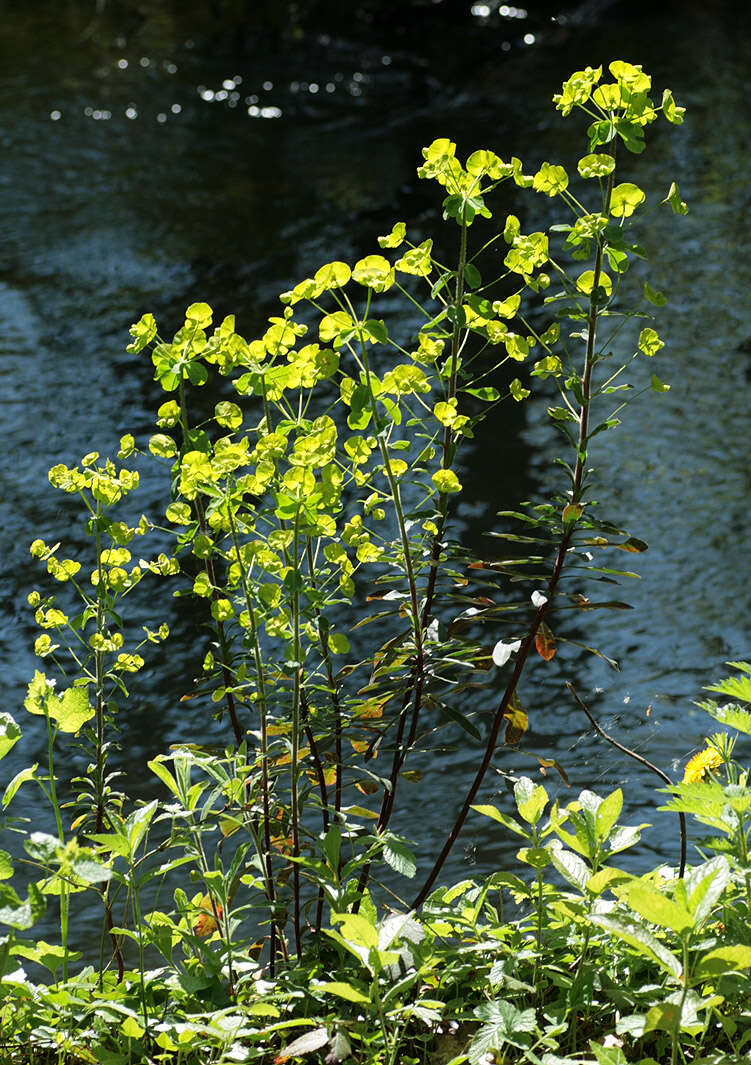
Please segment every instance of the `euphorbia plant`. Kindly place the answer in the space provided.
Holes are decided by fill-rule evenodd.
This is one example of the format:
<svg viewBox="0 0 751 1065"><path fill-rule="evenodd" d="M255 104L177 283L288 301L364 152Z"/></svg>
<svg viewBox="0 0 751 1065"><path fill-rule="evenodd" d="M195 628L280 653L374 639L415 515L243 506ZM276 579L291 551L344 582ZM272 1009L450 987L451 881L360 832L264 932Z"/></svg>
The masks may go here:
<svg viewBox="0 0 751 1065"><path fill-rule="evenodd" d="M407 842L389 830L404 779L420 777L406 763L442 723L457 725L485 747L460 813L413 904L418 907L433 884L479 792L505 725L505 743L518 746L528 728L519 690L533 647L546 662L557 650L550 623L554 604L574 610L610 606L564 590L568 571L608 580L618 573L589 554L612 545L638 550L644 545L598 517L589 490L588 450L595 434L614 428L630 394L623 373L633 358L654 356L663 343L647 320L665 298L644 282L636 306L621 305L630 262L645 255L630 233L647 200L639 186L616 178L618 152L641 153L646 129L660 114L678 125L683 116L668 90L658 105L650 98L651 80L638 66L614 61L606 84L600 67L575 73L554 99L560 112L584 111L591 120L576 180L561 165L544 162L534 174L484 148L460 162L454 142L440 138L424 149L419 176L442 187L444 215L458 250L448 266L434 252L433 238L412 242L402 221L379 241L381 250L353 264L331 261L281 296L282 307L261 337L249 342L236 331L233 315L215 326L210 306L194 302L172 340L161 338L151 313L132 328L132 353L150 349L155 378L170 397L161 405L148 450L170 466L171 499L164 512L175 550L150 567L183 570L215 629L198 687L228 719L231 746L190 837L199 875L210 884L210 863L196 833L246 834L247 870L234 871L266 909L270 960L301 951L306 926L320 931L326 904L335 914L358 908L376 861L412 877L417 867ZM531 558L474 558L452 542L450 522L462 492L462 446L482 417L527 398L536 387L559 392L547 413L565 441L561 489L552 500L511 513L525 528L513 540L537 545ZM492 207L509 184L557 201L565 221L528 234L514 214L495 224ZM504 691L483 737L473 706L478 691L496 690L495 667L504 670ZM217 400L209 417L193 393L215 373L230 380L235 395ZM499 602L502 589L483 587L501 576L527 592ZM90 619L107 616L110 603L100 585ZM679 214L686 209L674 184L664 200ZM501 622L508 628L487 639L483 627ZM218 900L227 911L230 897L224 878ZM131 454L135 442L127 436L121 454ZM211 754L192 752L192 765ZM668 388L652 376L655 392Z"/></svg>

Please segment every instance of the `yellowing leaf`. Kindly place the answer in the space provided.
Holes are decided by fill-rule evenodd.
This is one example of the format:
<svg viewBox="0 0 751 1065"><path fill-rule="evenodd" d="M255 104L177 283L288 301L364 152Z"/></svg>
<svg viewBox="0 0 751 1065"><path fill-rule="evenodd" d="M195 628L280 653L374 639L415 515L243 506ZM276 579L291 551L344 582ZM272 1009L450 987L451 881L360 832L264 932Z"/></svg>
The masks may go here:
<svg viewBox="0 0 751 1065"><path fill-rule="evenodd" d="M555 639L552 632L545 622L541 621L536 637L535 645L538 653L543 660L549 661L554 657L556 650Z"/></svg>
<svg viewBox="0 0 751 1065"><path fill-rule="evenodd" d="M528 717L515 693L510 699L508 709L504 716L507 723L504 739L505 744L514 746L520 742L528 727Z"/></svg>

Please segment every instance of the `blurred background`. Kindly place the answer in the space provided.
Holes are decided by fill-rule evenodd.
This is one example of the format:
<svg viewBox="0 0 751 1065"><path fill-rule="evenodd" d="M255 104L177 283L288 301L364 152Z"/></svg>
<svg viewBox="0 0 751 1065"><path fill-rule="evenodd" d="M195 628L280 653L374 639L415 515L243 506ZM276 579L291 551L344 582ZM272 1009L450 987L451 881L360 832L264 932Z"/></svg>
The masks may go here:
<svg viewBox="0 0 751 1065"><path fill-rule="evenodd" d="M583 123L557 115L550 100L571 71L617 59L638 63L688 111L683 127L651 126L645 156L623 158L622 179L634 179L657 204L675 179L691 213L680 219L661 207L641 232L651 283L670 299L656 325L666 344L653 365L637 366L628 378L643 386L653 371L672 385L669 393L636 401L618 431L598 437L591 454L603 513L651 545L647 554L620 556L642 576L617 592L634 610L586 614L567 633L619 661L621 670L566 644L551 663L532 662L521 695L531 718L527 748L558 758L569 774L571 799L583 788L625 790L624 822L653 822L633 863L642 868L678 856L676 818L654 812L656 779L595 738L563 685L572 679L606 729L676 776L712 724L693 704L704 685L724 675L726 661L751 657L751 585L748 547L750 403L748 43L751 18L746 0L584 0L519 0L524 6L452 0L179 0L34 0L0 4L0 431L0 616L4 706L22 725L24 737L0 766L1 785L27 763L46 762L43 723L22 710L37 631L25 596L47 576L27 552L31 539L62 540L66 556L87 550L78 507L47 485L48 467L94 450L113 455L126 431L144 444L163 396L147 358L125 354L129 325L151 310L165 336L178 326L187 303L204 299L250 340L279 308L276 296L332 258L350 261L377 250L376 237L404 219L415 241L440 229L440 193L415 177L422 147L439 135L456 140L461 155L482 146L521 159L530 173L545 159L573 168L583 149ZM179 702L199 670L209 636L179 598L158 603L152 591L133 598L134 626L167 621L176 637L150 654L119 722L124 789L136 797L154 792L145 760L180 739L223 737L207 701ZM498 527L497 511L560 486L544 388L527 403L503 409L466 449L456 530L482 552L496 550L483 534ZM455 750L441 756L418 788L404 784L402 828L428 855L442 841L478 757L462 733ZM480 817L470 821L441 879L485 873L505 862L517 848ZM551 223L557 204L510 193L509 205L529 228ZM134 499L139 511L155 514L169 482L151 468ZM10 809L44 828L49 816L28 784ZM535 760L500 752L498 766L539 776ZM60 777L86 767L75 750L59 751ZM491 713L494 694L469 709ZM482 800L488 801L502 781L490 778Z"/></svg>

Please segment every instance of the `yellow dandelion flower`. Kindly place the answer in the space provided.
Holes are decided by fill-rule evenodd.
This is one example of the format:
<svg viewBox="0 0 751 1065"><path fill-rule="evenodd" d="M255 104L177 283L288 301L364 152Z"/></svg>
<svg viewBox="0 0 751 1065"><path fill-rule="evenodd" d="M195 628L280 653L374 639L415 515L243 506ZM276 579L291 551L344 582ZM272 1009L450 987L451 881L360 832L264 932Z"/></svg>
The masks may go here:
<svg viewBox="0 0 751 1065"><path fill-rule="evenodd" d="M683 783L694 783L703 781L708 774L723 764L722 755L713 747L707 747L692 757L687 764L684 772Z"/></svg>

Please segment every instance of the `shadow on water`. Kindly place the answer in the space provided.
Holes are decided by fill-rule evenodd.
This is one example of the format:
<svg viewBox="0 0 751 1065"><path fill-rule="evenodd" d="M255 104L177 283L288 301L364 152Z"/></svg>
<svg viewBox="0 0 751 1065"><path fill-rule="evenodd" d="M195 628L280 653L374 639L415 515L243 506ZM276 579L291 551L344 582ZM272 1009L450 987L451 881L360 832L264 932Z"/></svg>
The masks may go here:
<svg viewBox="0 0 751 1065"><path fill-rule="evenodd" d="M168 333L189 301L205 298L220 315L237 312L239 330L250 338L277 309L276 295L332 257L350 261L373 250L376 236L401 217L417 236L435 228L437 200L414 176L421 146L438 136L452 136L462 152L486 145L535 167L544 157L573 164L571 129L554 114L549 98L572 69L620 57L641 63L690 110L681 130L655 134L635 177L653 199L661 199L676 174L692 212L685 220L656 213L643 240L653 259L649 280L671 298L661 317L660 377L671 382L672 392L635 403L618 433L599 437L595 455L602 511L651 545L633 564L643 579L618 593L634 610L556 622L570 638L602 649L622 664L619 674L573 645L564 645L551 664L534 663L521 694L531 717L527 748L559 758L577 789L624 787L627 819L657 821L636 861L644 867L678 852L665 815L653 814L654 780L594 740L563 686L573 680L605 727L674 773L708 727L692 702L729 659L749 657L749 568L744 536L749 504L749 301L746 92L749 16L747 4L595 2L526 5L426 3L299 3L294 22L285 3L245 4L81 3L3 12L0 142L3 148L0 284L0 411L7 459L0 471L2 662L8 708L23 722L24 739L1 766L8 776L45 753L39 723L19 710L36 663L31 650L36 633L24 597L41 579L27 552L31 538L65 539L71 555L84 548L81 516L45 483L48 467L94 450L114 454L121 433L147 434L162 396L145 365L124 353L128 325L150 309ZM132 605L136 625L168 621L176 638L149 659L120 723L121 763L131 795L148 794L146 759L179 739L222 736L207 703L181 701L202 661L207 638L183 599L154 604L146 593ZM482 553L498 552L496 511L559 486L542 394L488 423L467 455L457 532ZM450 735L451 748L433 756L398 825L430 852L442 839L478 754L461 735ZM470 860L483 872L508 859L514 848L472 821L444 876L459 877ZM155 514L166 484L152 472L144 477L138 507ZM529 213L528 223L547 223L550 203L517 204L513 195L503 209ZM504 771L537 773L535 760L503 753L497 759ZM16 812L41 820L36 795L26 789L15 801ZM60 751L59 776L86 768L76 752ZM487 717L498 695L490 691L469 709ZM648 384L651 367L635 370L636 384Z"/></svg>

